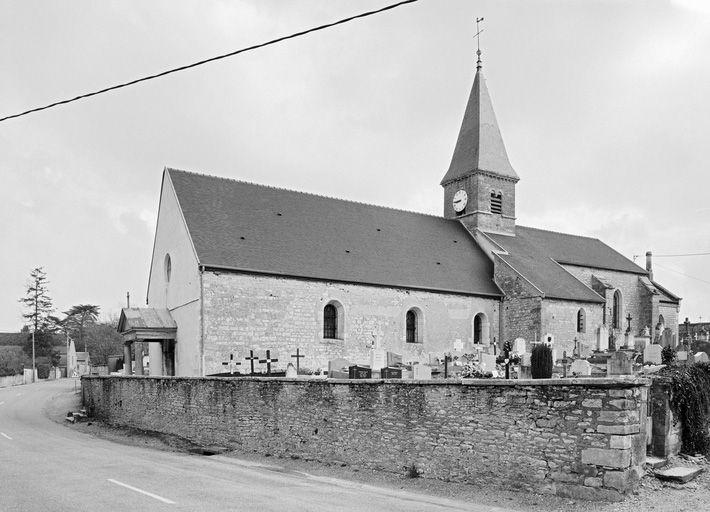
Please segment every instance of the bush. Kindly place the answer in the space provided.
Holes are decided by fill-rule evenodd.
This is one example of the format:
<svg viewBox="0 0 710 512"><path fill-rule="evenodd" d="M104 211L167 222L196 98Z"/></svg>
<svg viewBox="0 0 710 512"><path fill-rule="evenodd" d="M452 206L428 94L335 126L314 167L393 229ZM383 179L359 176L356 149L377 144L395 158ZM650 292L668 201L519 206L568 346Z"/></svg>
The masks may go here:
<svg viewBox="0 0 710 512"><path fill-rule="evenodd" d="M547 344L543 343L533 346L531 354L531 373L533 379L552 378L553 365L552 350Z"/></svg>
<svg viewBox="0 0 710 512"><path fill-rule="evenodd" d="M672 366L663 369L659 374L670 383L670 405L673 412L682 425L682 452L692 454L701 453L706 455L710 453L710 363L698 363L690 365Z"/></svg>
<svg viewBox="0 0 710 512"><path fill-rule="evenodd" d="M662 360L662 364L669 365L675 362L677 356L675 351L671 346L667 346L662 349L661 356Z"/></svg>

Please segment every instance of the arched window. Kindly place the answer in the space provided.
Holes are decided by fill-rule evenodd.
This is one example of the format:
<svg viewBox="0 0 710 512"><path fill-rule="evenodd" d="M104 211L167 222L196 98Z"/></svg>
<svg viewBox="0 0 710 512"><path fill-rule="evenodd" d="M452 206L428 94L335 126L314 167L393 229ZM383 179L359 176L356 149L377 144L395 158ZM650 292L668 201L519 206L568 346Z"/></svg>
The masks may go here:
<svg viewBox="0 0 710 512"><path fill-rule="evenodd" d="M580 309L577 314L577 331L578 333L582 333L586 332L586 316L585 311L584 309Z"/></svg>
<svg viewBox="0 0 710 512"><path fill-rule="evenodd" d="M323 314L323 337L327 339L343 339L343 334L344 314L342 305L336 301L331 301L324 307Z"/></svg>
<svg viewBox="0 0 710 512"><path fill-rule="evenodd" d="M502 192L500 191L496 192L491 190L491 200L490 198L491 203L490 207L491 213L496 214L502 214Z"/></svg>
<svg viewBox="0 0 710 512"><path fill-rule="evenodd" d="M622 300L621 293L619 290L615 290L613 298L612 313L612 328L621 328L621 323L623 315L622 312Z"/></svg>
<svg viewBox="0 0 710 512"><path fill-rule="evenodd" d="M659 318L658 323L660 325L665 325L665 323L663 315L662 314L658 316L660 317Z"/></svg>
<svg viewBox="0 0 710 512"><path fill-rule="evenodd" d="M423 313L419 308L415 307L408 310L406 314L405 321L406 326L405 341L408 343L423 343Z"/></svg>
<svg viewBox="0 0 710 512"><path fill-rule="evenodd" d="M489 330L490 332L488 317L483 313L479 313L474 316L473 325L473 342L476 344L480 344L489 345Z"/></svg>
<svg viewBox="0 0 710 512"><path fill-rule="evenodd" d="M166 254L164 263L165 279L166 282L170 282L171 276L171 258L169 254Z"/></svg>

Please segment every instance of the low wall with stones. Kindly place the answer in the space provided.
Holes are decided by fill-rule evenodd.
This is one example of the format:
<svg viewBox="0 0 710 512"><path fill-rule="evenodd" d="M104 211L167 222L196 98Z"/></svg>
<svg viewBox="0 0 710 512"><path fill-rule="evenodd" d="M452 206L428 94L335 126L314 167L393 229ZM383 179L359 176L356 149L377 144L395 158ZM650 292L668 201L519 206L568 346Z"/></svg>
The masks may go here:
<svg viewBox="0 0 710 512"><path fill-rule="evenodd" d="M86 376L82 378L83 401L90 416L115 424L176 435L204 445L216 445L278 456L350 465L354 467L402 473L415 466L423 477L588 499L615 500L637 487L645 460L648 380L628 378L601 379L417 381L275 379L252 377L234 379L210 378Z"/></svg>

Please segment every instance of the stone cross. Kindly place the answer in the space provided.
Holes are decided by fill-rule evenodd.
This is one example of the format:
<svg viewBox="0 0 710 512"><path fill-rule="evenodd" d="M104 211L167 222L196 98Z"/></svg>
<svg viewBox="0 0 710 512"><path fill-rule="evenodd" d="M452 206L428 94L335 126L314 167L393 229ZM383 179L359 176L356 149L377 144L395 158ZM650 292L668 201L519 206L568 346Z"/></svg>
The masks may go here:
<svg viewBox="0 0 710 512"><path fill-rule="evenodd" d="M223 367L224 366L228 366L230 371L230 374L234 374L236 366L241 365L241 362L235 362L234 359L234 354L230 354L228 362L222 362Z"/></svg>
<svg viewBox="0 0 710 512"><path fill-rule="evenodd" d="M448 365L451 360L451 356L447 354L445 354L444 357L444 377L445 379L448 378Z"/></svg>
<svg viewBox="0 0 710 512"><path fill-rule="evenodd" d="M296 353L297 354L291 355L291 357L296 359L296 368L297 374L300 370L300 358L306 357L304 355L300 354L300 349L297 348Z"/></svg>
<svg viewBox="0 0 710 512"><path fill-rule="evenodd" d="M259 359L259 363L263 364L266 363L267 367L267 375L271 375L271 363L278 362L278 359L272 359L270 355L270 350L266 350L266 358L264 359Z"/></svg>
<svg viewBox="0 0 710 512"><path fill-rule="evenodd" d="M253 376L254 372L254 362L255 360L259 360L258 356L254 356L253 350L250 350L250 354L247 358L246 356L245 359L250 361L250 372Z"/></svg>

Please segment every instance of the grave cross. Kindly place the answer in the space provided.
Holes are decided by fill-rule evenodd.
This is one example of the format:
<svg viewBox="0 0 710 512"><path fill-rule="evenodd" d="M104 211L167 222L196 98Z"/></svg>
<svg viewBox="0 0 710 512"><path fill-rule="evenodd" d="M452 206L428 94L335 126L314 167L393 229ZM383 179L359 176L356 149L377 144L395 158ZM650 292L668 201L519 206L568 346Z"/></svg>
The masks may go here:
<svg viewBox="0 0 710 512"><path fill-rule="evenodd" d="M631 332L631 328L630 325L632 318L632 316L628 312L626 319L628 324L627 327L627 331L625 332L629 333Z"/></svg>
<svg viewBox="0 0 710 512"><path fill-rule="evenodd" d="M567 352L565 351L563 351L563 357L562 361L563 365L563 377L566 378L567 376L567 365L568 361L567 356ZM576 342L576 337L575 340Z"/></svg>
<svg viewBox="0 0 710 512"><path fill-rule="evenodd" d="M444 377L445 379L448 378L448 364L451 360L451 356L447 354L445 354L444 357Z"/></svg>
<svg viewBox="0 0 710 512"><path fill-rule="evenodd" d="M250 374L254 375L254 362L255 360L259 360L258 356L254 356L253 350L250 350L250 354L247 358L246 356L245 359L250 361Z"/></svg>
<svg viewBox="0 0 710 512"><path fill-rule="evenodd" d="M227 362L222 362L223 367L224 366L228 366L230 371L230 374L234 374L235 368L236 366L241 365L241 362L235 362L234 359L234 354L230 354L229 361Z"/></svg>
<svg viewBox="0 0 710 512"><path fill-rule="evenodd" d="M306 357L302 354L300 354L300 349L297 348L296 353L297 354L291 355L291 357L296 359L296 365L297 375L300 370L300 358Z"/></svg>
<svg viewBox="0 0 710 512"><path fill-rule="evenodd" d="M270 355L270 350L266 350L266 358L264 359L259 359L259 363L266 363L267 367L267 375L271 375L271 363L276 362L278 362L278 359L272 359Z"/></svg>
<svg viewBox="0 0 710 512"><path fill-rule="evenodd" d="M578 357L582 354L580 354L579 343L577 337L575 336L573 341L574 341L573 357Z"/></svg>

